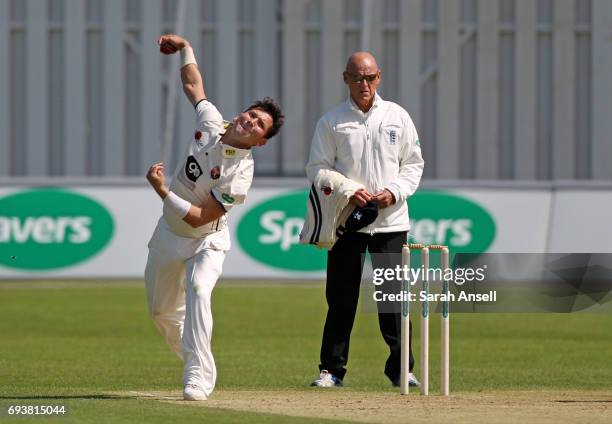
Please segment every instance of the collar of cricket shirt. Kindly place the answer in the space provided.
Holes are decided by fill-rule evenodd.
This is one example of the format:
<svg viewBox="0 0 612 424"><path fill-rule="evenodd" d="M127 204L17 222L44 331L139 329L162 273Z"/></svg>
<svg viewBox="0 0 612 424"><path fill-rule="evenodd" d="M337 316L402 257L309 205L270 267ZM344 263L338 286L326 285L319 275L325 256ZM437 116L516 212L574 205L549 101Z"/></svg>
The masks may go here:
<svg viewBox="0 0 612 424"><path fill-rule="evenodd" d="M373 103L371 108L366 112L361 111L354 101L349 92L348 99L348 104L351 109L352 110L361 114L365 116L370 114L372 111L380 106L382 102L382 98L378 95L378 92L375 92L374 102Z"/></svg>
<svg viewBox="0 0 612 424"><path fill-rule="evenodd" d="M248 157L251 153L251 149L243 149L231 146L223 143L220 140L218 144L221 151L222 157L228 159L234 159Z"/></svg>
<svg viewBox="0 0 612 424"><path fill-rule="evenodd" d="M229 121L223 120L223 127L224 131L220 132L218 136L217 144L221 150L223 158L230 159L241 158L249 156L253 150L249 149L244 149L231 146L232 145L225 144L221 141L223 136L231 124Z"/></svg>

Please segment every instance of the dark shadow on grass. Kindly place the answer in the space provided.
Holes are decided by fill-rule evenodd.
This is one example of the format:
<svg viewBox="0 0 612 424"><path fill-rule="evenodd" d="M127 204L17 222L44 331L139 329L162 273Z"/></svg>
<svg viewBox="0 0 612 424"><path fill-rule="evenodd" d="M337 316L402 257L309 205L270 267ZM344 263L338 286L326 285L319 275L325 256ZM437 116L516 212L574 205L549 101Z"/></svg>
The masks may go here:
<svg viewBox="0 0 612 424"><path fill-rule="evenodd" d="M80 395L37 395L15 396L0 396L0 400L44 400L79 399L89 399L110 400L133 399L133 397L115 395L103 394L86 394Z"/></svg>

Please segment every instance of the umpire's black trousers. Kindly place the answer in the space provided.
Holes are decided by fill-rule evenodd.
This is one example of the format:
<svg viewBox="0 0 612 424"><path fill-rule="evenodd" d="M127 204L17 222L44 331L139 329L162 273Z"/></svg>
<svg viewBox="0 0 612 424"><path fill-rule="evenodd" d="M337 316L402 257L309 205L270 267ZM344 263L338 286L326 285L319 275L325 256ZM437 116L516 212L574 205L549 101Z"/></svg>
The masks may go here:
<svg viewBox="0 0 612 424"><path fill-rule="evenodd" d="M346 372L345 368L348 358L350 337L354 321L359 297L360 285L366 249L372 254L379 253L393 253L397 255L372 255L373 268L394 268L407 236L407 232L394 232L390 233L377 233L372 235L365 233L345 233L328 253L326 293L328 308L321 349L319 369L328 371L342 380ZM390 350L390 354L385 364L385 373L392 382L396 381L400 375L401 337L401 320L399 305L396 313L381 313L381 304L378 304L379 325L382 335ZM414 365L414 358L412 352L412 323L410 323L410 371Z"/></svg>

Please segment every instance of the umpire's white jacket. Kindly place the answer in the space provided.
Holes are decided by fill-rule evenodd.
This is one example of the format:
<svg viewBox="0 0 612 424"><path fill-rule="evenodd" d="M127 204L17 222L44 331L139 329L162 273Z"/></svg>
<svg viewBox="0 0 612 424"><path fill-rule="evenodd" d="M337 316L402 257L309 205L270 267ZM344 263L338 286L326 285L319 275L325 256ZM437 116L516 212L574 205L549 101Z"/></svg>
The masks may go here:
<svg viewBox="0 0 612 424"><path fill-rule="evenodd" d="M312 183L320 169L336 170L353 181L363 184L368 192L372 194L387 189L394 195L396 203L380 211L375 223L359 231L368 233L408 231L410 226L406 199L416 191L422 175L424 163L422 156L417 132L409 115L403 108L395 103L383 100L377 93L372 108L365 114L350 99L328 112L318 121L312 142L309 160L306 166L306 174Z"/></svg>

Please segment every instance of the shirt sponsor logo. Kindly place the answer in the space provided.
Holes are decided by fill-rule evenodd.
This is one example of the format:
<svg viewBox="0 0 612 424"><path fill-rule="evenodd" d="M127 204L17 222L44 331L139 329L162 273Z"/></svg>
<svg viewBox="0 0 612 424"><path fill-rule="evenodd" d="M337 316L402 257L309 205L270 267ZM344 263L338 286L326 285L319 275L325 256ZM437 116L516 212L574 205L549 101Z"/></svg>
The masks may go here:
<svg viewBox="0 0 612 424"><path fill-rule="evenodd" d="M221 196L224 201L230 204L232 204L235 202L235 198L233 197L227 193L222 193L222 196Z"/></svg>
<svg viewBox="0 0 612 424"><path fill-rule="evenodd" d="M223 152L224 157L228 158L232 158L236 156L236 151L235 149L225 148Z"/></svg>
<svg viewBox="0 0 612 424"><path fill-rule="evenodd" d="M187 178L191 181L195 183L202 174L202 170L194 156L188 156L185 166L185 174Z"/></svg>

